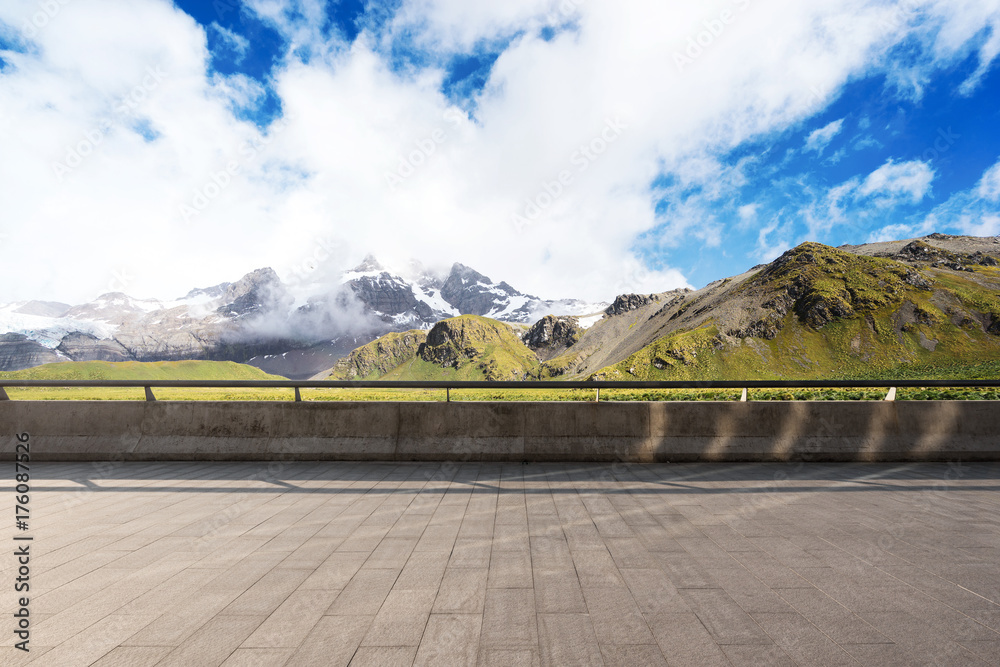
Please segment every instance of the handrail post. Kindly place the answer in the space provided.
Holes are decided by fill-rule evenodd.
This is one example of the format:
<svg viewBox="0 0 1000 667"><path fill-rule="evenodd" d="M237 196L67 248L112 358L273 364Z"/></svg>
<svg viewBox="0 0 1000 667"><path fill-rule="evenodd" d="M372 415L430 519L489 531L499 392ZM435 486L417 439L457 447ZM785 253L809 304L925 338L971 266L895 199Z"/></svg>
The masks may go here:
<svg viewBox="0 0 1000 667"><path fill-rule="evenodd" d="M144 386L145 394L145 401L152 402L157 400L154 395L152 391L150 386Z"/></svg>
<svg viewBox="0 0 1000 667"><path fill-rule="evenodd" d="M747 388L743 388L741 393L740 402L747 402L748 398L748 390Z"/></svg>
<svg viewBox="0 0 1000 667"><path fill-rule="evenodd" d="M600 400L600 387L597 387L596 389L595 402L599 402Z"/></svg>
<svg viewBox="0 0 1000 667"><path fill-rule="evenodd" d="M446 387L446 402L450 403L450 387Z"/></svg>
<svg viewBox="0 0 1000 667"><path fill-rule="evenodd" d="M886 401L895 401L896 395L896 387L890 387L888 392L883 400Z"/></svg>
<svg viewBox="0 0 1000 667"><path fill-rule="evenodd" d="M294 386L294 398L295 402L300 402L302 401L300 393L300 389L297 385L295 388Z"/></svg>
<svg viewBox="0 0 1000 667"><path fill-rule="evenodd" d="M10 399L4 388L0 385L0 401L6 400L10 400Z"/></svg>

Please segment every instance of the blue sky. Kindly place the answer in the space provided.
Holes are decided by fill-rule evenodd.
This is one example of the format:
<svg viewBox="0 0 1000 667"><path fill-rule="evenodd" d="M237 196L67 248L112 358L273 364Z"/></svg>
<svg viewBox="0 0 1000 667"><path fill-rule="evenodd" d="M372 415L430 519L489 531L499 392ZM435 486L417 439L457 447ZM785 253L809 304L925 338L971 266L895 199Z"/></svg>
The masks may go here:
<svg viewBox="0 0 1000 667"><path fill-rule="evenodd" d="M401 264L412 256L438 269L458 260L540 296L610 299L617 293L702 285L766 261L806 239L834 245L944 233L988 235L1000 234L1000 1L866 1L718 0L704 3L592 0L516 0L498 5L451 0L337 1L301 0L142 0L125 7L94 0L58 3L14 0L0 10L0 150L6 155L0 195L10 202L0 235L6 256L53 258L0 301L28 298L84 300L115 286L142 296L170 296L271 265L288 281L310 290L369 252ZM43 238L25 231L40 226L53 231Z"/></svg>

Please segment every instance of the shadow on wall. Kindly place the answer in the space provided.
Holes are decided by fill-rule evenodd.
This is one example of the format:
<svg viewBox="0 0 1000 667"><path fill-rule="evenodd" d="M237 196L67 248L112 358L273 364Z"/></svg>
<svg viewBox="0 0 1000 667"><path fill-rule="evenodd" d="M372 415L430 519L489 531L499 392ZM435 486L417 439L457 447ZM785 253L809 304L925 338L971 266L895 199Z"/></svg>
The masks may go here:
<svg viewBox="0 0 1000 667"><path fill-rule="evenodd" d="M5 434L31 433L33 461L156 461L160 460L255 461L334 460L392 461L621 462L905 461L1000 460L1000 405L987 401L841 402L673 402L651 403L532 402L434 403L370 402L344 403L197 402L5 401L0 404L0 426ZM6 461L13 458L13 446L3 448Z"/></svg>

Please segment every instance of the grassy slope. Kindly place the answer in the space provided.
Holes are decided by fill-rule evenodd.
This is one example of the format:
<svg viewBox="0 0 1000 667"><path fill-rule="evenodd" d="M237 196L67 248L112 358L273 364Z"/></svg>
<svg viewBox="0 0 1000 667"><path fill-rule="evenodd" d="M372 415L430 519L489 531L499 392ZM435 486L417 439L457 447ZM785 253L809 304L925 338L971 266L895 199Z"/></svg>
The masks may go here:
<svg viewBox="0 0 1000 667"><path fill-rule="evenodd" d="M621 361L603 369L594 375L609 380L793 379L1000 378L1000 337L984 332L978 321L1000 318L1000 302L995 291L962 274L932 270L924 272L933 282L933 290L920 289L903 281L909 267L892 260L852 255L816 244L809 244L803 251L812 253L814 261L794 263L761 273L760 279L744 287L771 297L796 284L799 295L793 307L781 319L781 328L774 338L725 339L711 322L691 331L682 331L663 337ZM833 309L846 314L818 327L806 323ZM918 321L898 324L901 307L911 305L920 315ZM938 342L933 352L921 344L921 337ZM976 270L984 279L996 276L995 269ZM943 303L949 304L947 313L938 306Z"/></svg>
<svg viewBox="0 0 1000 667"><path fill-rule="evenodd" d="M286 380L286 378L268 374L255 367L234 362L192 360L167 362L64 362L47 364L20 371L0 373L1 379L47 380ZM12 399L27 400L144 400L144 389L140 388L11 388L5 389ZM293 397L293 390L269 389L155 389L155 395L162 400L232 400L236 399L259 400L288 400Z"/></svg>
<svg viewBox="0 0 1000 667"><path fill-rule="evenodd" d="M426 341L427 331L412 330L407 332L389 333L365 345L358 347L347 356L337 362L329 376L330 380L369 380L380 379L398 366L415 358L421 344Z"/></svg>
<svg viewBox="0 0 1000 667"><path fill-rule="evenodd" d="M255 367L228 361L212 361L190 360L165 362L106 362L100 361L51 363L20 371L0 373L0 377L7 379L42 380L284 380L288 378L268 374Z"/></svg>
<svg viewBox="0 0 1000 667"><path fill-rule="evenodd" d="M387 380L510 380L523 379L537 372L540 360L520 339L511 327L501 322L480 316L465 315L439 322L428 335L427 342L421 351L383 376Z"/></svg>

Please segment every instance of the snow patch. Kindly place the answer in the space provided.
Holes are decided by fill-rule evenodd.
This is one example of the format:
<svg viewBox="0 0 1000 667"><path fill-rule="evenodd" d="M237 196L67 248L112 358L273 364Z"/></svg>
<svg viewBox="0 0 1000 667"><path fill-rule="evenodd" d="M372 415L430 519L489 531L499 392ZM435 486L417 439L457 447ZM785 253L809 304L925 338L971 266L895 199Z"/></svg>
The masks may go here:
<svg viewBox="0 0 1000 667"><path fill-rule="evenodd" d="M580 327L584 329L588 329L605 317L603 313L598 313L596 314L583 317L579 317L578 322Z"/></svg>
<svg viewBox="0 0 1000 667"><path fill-rule="evenodd" d="M450 317L454 317L460 315L459 311L446 301L445 301L441 295L440 289L427 287L419 288L415 285L410 285L412 293L417 300L426 303L434 312L443 313Z"/></svg>
<svg viewBox="0 0 1000 667"><path fill-rule="evenodd" d="M23 334L29 339L51 349L56 348L68 333L79 332L90 334L100 339L112 338L118 327L107 322L88 320L79 320L71 318L56 318L18 313L12 312L24 304L10 304L0 307L0 332Z"/></svg>

